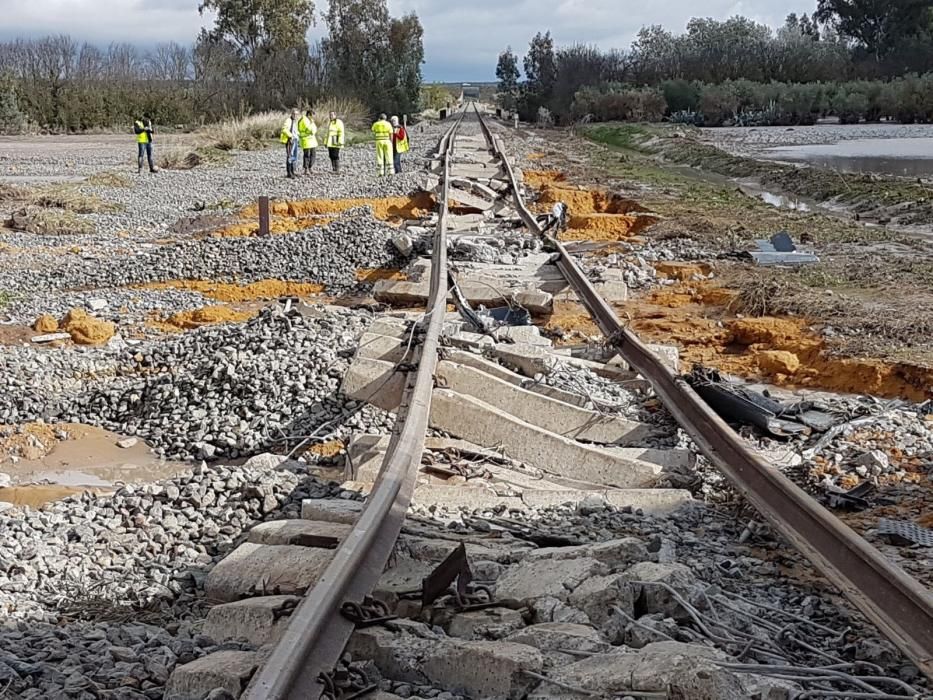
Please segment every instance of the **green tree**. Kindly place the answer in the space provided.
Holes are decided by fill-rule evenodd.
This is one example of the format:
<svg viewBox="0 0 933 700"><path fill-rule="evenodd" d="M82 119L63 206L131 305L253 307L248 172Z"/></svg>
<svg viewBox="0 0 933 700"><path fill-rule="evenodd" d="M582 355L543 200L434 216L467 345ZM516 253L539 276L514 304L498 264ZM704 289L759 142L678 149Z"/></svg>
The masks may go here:
<svg viewBox="0 0 933 700"><path fill-rule="evenodd" d="M423 29L417 16L411 13L399 19L390 18L386 0L330 0L325 19L330 31L322 44L332 89L338 93L358 98L376 111L413 112L418 103L422 79L421 68L423 61Z"/></svg>
<svg viewBox="0 0 933 700"><path fill-rule="evenodd" d="M519 90L519 84L520 72L518 66L518 58L509 46L499 56L496 71L496 76L498 80L498 95L497 99L501 108L512 110L516 107Z"/></svg>
<svg viewBox="0 0 933 700"><path fill-rule="evenodd" d="M308 48L306 34L314 22L314 3L310 0L201 0L199 13L216 12L215 26L206 34L217 45L229 45L235 50L242 64L245 79L253 83L256 94L268 96L273 89L284 99L290 97L302 80L304 68L302 57L306 56Z"/></svg>
<svg viewBox="0 0 933 700"><path fill-rule="evenodd" d="M389 100L385 108L400 115L414 113L418 107L422 81L421 65L424 61L423 36L423 28L416 14L412 12L400 18L393 18L390 23L389 36L389 53L385 63L386 69L383 78L383 84L389 88Z"/></svg>
<svg viewBox="0 0 933 700"><path fill-rule="evenodd" d="M878 62L902 41L917 34L921 29L929 27L933 1L928 0L820 0L815 17L820 21L832 23L840 33L857 41Z"/></svg>
<svg viewBox="0 0 933 700"><path fill-rule="evenodd" d="M17 98L13 79L7 75L0 74L0 134L17 134L22 132L27 124L27 119L20 109Z"/></svg>
<svg viewBox="0 0 933 700"><path fill-rule="evenodd" d="M550 102L557 77L557 71L553 40L549 32L543 35L539 32L530 42L529 50L523 61L524 72L526 79L523 88L520 110L524 119L531 121L539 120L542 115L541 107L546 108Z"/></svg>
<svg viewBox="0 0 933 700"><path fill-rule="evenodd" d="M557 69L555 57L553 40L549 32L543 35L539 32L530 42L529 50L523 61L523 65L526 78L527 89L545 101L550 96L557 77Z"/></svg>

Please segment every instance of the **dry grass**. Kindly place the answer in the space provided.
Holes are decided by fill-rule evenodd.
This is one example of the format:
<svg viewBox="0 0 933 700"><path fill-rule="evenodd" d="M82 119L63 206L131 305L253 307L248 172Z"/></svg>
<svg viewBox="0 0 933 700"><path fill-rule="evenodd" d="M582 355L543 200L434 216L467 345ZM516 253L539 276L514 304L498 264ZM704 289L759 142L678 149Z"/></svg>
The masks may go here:
<svg viewBox="0 0 933 700"><path fill-rule="evenodd" d="M278 137L286 115L278 112L266 112L239 118L229 119L206 128L200 135L202 145L211 147L224 151L243 151L258 150L266 147L275 141Z"/></svg>
<svg viewBox="0 0 933 700"><path fill-rule="evenodd" d="M39 207L66 210L64 211L80 214L103 213L117 211L121 208L115 203L106 202L96 195L87 195L72 187L59 187L46 188L36 191L31 198L31 204Z"/></svg>
<svg viewBox="0 0 933 700"><path fill-rule="evenodd" d="M847 354L892 359L917 361L927 364L933 361L933 296L923 290L898 294L895 289L855 289L839 291L811 286L807 274L795 276L785 271L769 271L743 279L738 285L739 293L731 310L752 316L774 316L789 315L812 319L834 330L832 345Z"/></svg>
<svg viewBox="0 0 933 700"><path fill-rule="evenodd" d="M84 181L89 185L105 187L120 187L124 188L132 186L132 180L127 176L121 173L109 171L91 175Z"/></svg>
<svg viewBox="0 0 933 700"><path fill-rule="evenodd" d="M323 121L327 119L330 111L334 111L344 122L347 126L368 127L371 114L367 107L357 99L353 98L331 97L311 105L317 116L318 125L321 126Z"/></svg>
<svg viewBox="0 0 933 700"><path fill-rule="evenodd" d="M25 202L32 196L32 189L18 185L6 183L0 183L0 203L8 203Z"/></svg>
<svg viewBox="0 0 933 700"><path fill-rule="evenodd" d="M42 235L87 235L93 233L95 229L91 222L72 211L63 209L41 208L32 206L24 208L13 213L9 223L13 229L30 233Z"/></svg>
<svg viewBox="0 0 933 700"><path fill-rule="evenodd" d="M225 161L231 152L259 150L277 145L282 125L288 116L288 112L265 112L246 116L231 118L201 129L195 135L195 145L193 149L171 149L158 154L158 167L169 170L189 170L203 164ZM320 128L330 111L335 111L348 126L368 126L368 110L360 101L347 98L329 98L313 105ZM348 132L347 141L351 146L354 142L354 135ZM309 105L300 105L302 110L307 109Z"/></svg>

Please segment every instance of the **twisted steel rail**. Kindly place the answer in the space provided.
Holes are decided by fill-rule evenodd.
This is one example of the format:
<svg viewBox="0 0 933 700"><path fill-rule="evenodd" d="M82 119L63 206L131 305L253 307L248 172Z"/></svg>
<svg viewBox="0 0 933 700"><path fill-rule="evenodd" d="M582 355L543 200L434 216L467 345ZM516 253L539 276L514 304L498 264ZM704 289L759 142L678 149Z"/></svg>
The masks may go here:
<svg viewBox="0 0 933 700"><path fill-rule="evenodd" d="M421 346L417 371L410 372L397 423L401 428L394 431L381 471L359 519L316 584L292 614L285 632L242 696L249 700L318 700L324 689L319 676L332 670L340 658L355 625L339 613L345 601L359 601L371 593L383 571L396 543L410 502L421 461L430 410L439 339L446 312L447 286L447 209L450 165L456 134L464 117L465 109L440 141L439 153L443 159L443 176L438 219L433 248L430 296L426 316L427 326Z"/></svg>
<svg viewBox="0 0 933 700"><path fill-rule="evenodd" d="M544 233L522 198L514 170L505 155L501 139L494 137L477 109L481 127L509 175L516 207L527 228L543 237L558 256L557 265L610 344L618 350L621 357L650 383L658 397L696 444L702 454L729 479L735 488L804 556L892 641L929 679L933 680L933 597L926 588L894 564L782 474L746 446L736 432L717 415L683 379L673 373L634 333L620 323L611 306L601 297L578 264L558 240Z"/></svg>

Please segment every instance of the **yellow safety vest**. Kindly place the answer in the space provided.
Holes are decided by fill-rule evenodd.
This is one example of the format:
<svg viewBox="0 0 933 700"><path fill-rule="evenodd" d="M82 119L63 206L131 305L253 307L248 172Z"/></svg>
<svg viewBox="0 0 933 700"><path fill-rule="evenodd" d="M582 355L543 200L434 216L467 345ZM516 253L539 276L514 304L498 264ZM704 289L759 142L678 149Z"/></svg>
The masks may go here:
<svg viewBox="0 0 933 700"><path fill-rule="evenodd" d="M292 129L293 131L293 121L290 117L285 120L280 133L280 142L286 145L293 136Z"/></svg>
<svg viewBox="0 0 933 700"><path fill-rule="evenodd" d="M395 149L397 153L405 153L409 151L410 147L407 135L407 129L405 132L405 137L401 139L396 139L395 144Z"/></svg>
<svg viewBox="0 0 933 700"><path fill-rule="evenodd" d="M134 132L137 128L141 130L137 135L137 143L142 144L146 144L150 142L150 138L149 133L145 130L146 126L141 120L137 120L134 124Z"/></svg>
<svg viewBox="0 0 933 700"><path fill-rule="evenodd" d="M377 120L372 126L372 130L377 142L382 141L391 141L393 131L393 127L388 121L382 120Z"/></svg>
<svg viewBox="0 0 933 700"><path fill-rule="evenodd" d="M313 119L303 115L298 124L298 130L300 142L300 147L304 150L316 148L318 144L316 137L317 130L317 126Z"/></svg>
<svg viewBox="0 0 933 700"><path fill-rule="evenodd" d="M344 147L344 140L345 136L344 131L344 125L341 119L337 119L329 122L327 136L327 148L340 148Z"/></svg>

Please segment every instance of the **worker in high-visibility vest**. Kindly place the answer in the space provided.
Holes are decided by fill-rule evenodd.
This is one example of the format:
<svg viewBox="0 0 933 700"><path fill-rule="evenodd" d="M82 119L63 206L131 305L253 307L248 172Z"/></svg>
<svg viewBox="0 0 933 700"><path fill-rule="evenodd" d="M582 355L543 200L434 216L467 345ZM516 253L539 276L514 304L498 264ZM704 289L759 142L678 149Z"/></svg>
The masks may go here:
<svg viewBox="0 0 933 700"><path fill-rule="evenodd" d="M283 124L280 134L280 142L284 144L286 149L286 166L287 176L290 180L296 177L296 166L298 158L299 144L299 135L298 131L299 113L297 109L293 109L289 118L287 118Z"/></svg>
<svg viewBox="0 0 933 700"><path fill-rule="evenodd" d="M393 129L392 143L393 148L394 172L397 174L402 172L401 163L401 155L408 152L410 149L407 132L404 126L400 124L398 116L394 116L390 119Z"/></svg>
<svg viewBox="0 0 933 700"><path fill-rule="evenodd" d="M336 112L331 111L329 115L329 120L327 132L326 144L334 173L340 173L340 151L344 147L345 139L345 132L344 123L337 116Z"/></svg>
<svg viewBox="0 0 933 700"><path fill-rule="evenodd" d="M153 162L152 142L153 138L153 130L151 118L148 114L144 114L142 118L136 119L134 123L134 132L137 136L138 154L138 175L142 171L144 155L146 156L150 172L153 173L157 172Z"/></svg>
<svg viewBox="0 0 933 700"><path fill-rule="evenodd" d="M317 126L314 120L314 110L308 109L305 115L300 118L298 125L298 129L300 145L303 153L303 175L308 176L312 170L315 160L316 149L318 145L316 136L317 130Z"/></svg>
<svg viewBox="0 0 933 700"><path fill-rule="evenodd" d="M371 129L375 139L377 170L377 174L384 176L391 174L392 164L392 142L393 128L391 124L387 119L385 114L380 114L379 119L373 124Z"/></svg>

